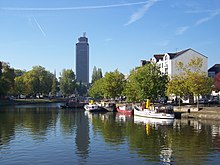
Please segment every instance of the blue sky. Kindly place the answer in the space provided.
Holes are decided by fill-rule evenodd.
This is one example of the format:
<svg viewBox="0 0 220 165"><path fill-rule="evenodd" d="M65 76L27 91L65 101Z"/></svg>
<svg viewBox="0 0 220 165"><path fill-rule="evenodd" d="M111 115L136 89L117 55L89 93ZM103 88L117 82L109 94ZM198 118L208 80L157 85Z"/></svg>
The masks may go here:
<svg viewBox="0 0 220 165"><path fill-rule="evenodd" d="M102 69L103 73L117 69L124 74L129 74L130 70L140 65L140 60L145 59L150 59L154 54L179 51L184 49L191 48L208 57L208 63L209 67L220 62L220 0L127 0L37 0L0 0L0 61L9 62L11 67L24 70L30 70L33 66L40 65L53 73L55 69L58 77L63 68L75 70L75 45L79 38L85 32L89 40L90 48L90 76L94 66Z"/></svg>

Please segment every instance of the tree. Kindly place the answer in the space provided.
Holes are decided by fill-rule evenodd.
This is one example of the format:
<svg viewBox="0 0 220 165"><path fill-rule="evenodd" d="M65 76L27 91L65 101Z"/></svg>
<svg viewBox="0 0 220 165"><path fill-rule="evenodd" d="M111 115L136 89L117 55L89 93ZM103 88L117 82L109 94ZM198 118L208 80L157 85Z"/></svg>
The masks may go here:
<svg viewBox="0 0 220 165"><path fill-rule="evenodd" d="M26 84L24 80L24 76L17 76L19 77L15 77L15 81L14 94L18 94L19 95L23 94L27 94L30 92L28 92Z"/></svg>
<svg viewBox="0 0 220 165"><path fill-rule="evenodd" d="M14 69L10 67L9 63L1 62L0 71L0 97L2 97L12 92L12 90L14 86L14 77L15 79Z"/></svg>
<svg viewBox="0 0 220 165"><path fill-rule="evenodd" d="M98 70L95 65L93 69L92 80L92 84L99 79L103 77L102 75L102 71L99 67Z"/></svg>
<svg viewBox="0 0 220 165"><path fill-rule="evenodd" d="M53 78L52 85L51 93L54 97L58 91L58 82L56 77L55 74Z"/></svg>
<svg viewBox="0 0 220 165"><path fill-rule="evenodd" d="M76 86L76 78L74 72L70 69L63 69L62 74L61 72L60 83L60 89L63 95L70 95L74 93Z"/></svg>
<svg viewBox="0 0 220 165"><path fill-rule="evenodd" d="M117 70L113 71L115 72L107 72L104 77L103 84L104 97L107 98L114 98L114 100L117 96L118 97L122 95L122 92L124 88L125 83L125 79L124 75Z"/></svg>
<svg viewBox="0 0 220 165"><path fill-rule="evenodd" d="M77 82L76 86L77 92L79 96L83 96L87 95L87 85L81 82Z"/></svg>
<svg viewBox="0 0 220 165"><path fill-rule="evenodd" d="M104 82L104 78L102 78L98 80L93 83L91 88L89 90L89 95L94 98L97 99L105 98L104 97L104 87L103 89Z"/></svg>
<svg viewBox="0 0 220 165"><path fill-rule="evenodd" d="M172 95L179 96L181 98L185 96L190 94L189 88L185 82L187 81L186 79L187 77L180 75L176 75L171 78L171 79L167 84L167 89L166 91L167 95ZM179 105L180 103L180 98L179 100Z"/></svg>
<svg viewBox="0 0 220 165"><path fill-rule="evenodd" d="M104 77L95 81L89 91L90 96L96 98L114 98L121 96L122 94L123 88L124 90L125 80L124 75L117 70L113 71L115 72L107 72Z"/></svg>
<svg viewBox="0 0 220 165"><path fill-rule="evenodd" d="M21 75L15 78L15 88L14 93L29 95L30 94L34 95L37 94L49 94L50 91L51 93L52 88L52 84L54 76L53 74L46 70L45 69L44 67L40 66L34 66L31 71L25 72L17 72Z"/></svg>
<svg viewBox="0 0 220 165"><path fill-rule="evenodd" d="M187 72L187 80L185 82L189 88L189 91L195 96L197 96L197 99L198 100L200 95L202 96L210 94L212 90L213 83L213 79L207 76L207 74L203 72ZM198 107L199 102L197 101L197 102Z"/></svg>
<svg viewBox="0 0 220 165"><path fill-rule="evenodd" d="M197 97L197 101L200 95L206 95L211 93L213 84L213 80L207 76L207 73L206 73L201 70L202 64L203 62L201 58L192 58L190 62L184 66L182 62L178 62L177 65L180 70L182 70L182 73L177 76L172 77L169 83L168 84L168 91L166 91L170 94L175 94L181 96L186 96L186 94L192 94Z"/></svg>
<svg viewBox="0 0 220 165"><path fill-rule="evenodd" d="M127 81L124 93L129 101L142 101L148 98L149 96L153 101L159 97L164 96L165 96L165 94L166 84L168 79L167 75L162 75L159 68L156 64L150 64L152 63L145 65L136 69L131 71Z"/></svg>

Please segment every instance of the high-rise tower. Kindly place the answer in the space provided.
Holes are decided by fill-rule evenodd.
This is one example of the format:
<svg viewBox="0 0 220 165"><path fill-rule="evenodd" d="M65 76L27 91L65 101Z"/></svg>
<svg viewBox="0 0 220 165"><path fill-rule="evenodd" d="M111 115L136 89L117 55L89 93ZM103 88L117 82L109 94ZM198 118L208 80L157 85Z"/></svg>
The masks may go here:
<svg viewBox="0 0 220 165"><path fill-rule="evenodd" d="M88 38L86 37L86 33L83 33L83 37L78 38L78 43L76 43L76 78L78 82L80 82L88 84L89 82L89 49Z"/></svg>

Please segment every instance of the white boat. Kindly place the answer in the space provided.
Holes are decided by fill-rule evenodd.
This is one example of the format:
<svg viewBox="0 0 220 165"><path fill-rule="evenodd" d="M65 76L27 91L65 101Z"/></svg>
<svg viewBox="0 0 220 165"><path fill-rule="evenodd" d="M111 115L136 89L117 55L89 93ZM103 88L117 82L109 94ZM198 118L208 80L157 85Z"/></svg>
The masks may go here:
<svg viewBox="0 0 220 165"><path fill-rule="evenodd" d="M104 109L98 105L96 104L86 104L85 106L84 104L84 108L86 111L93 112L97 112L105 110Z"/></svg>
<svg viewBox="0 0 220 165"><path fill-rule="evenodd" d="M167 107L161 108L149 109L143 108L145 109L140 108L142 107L134 106L134 115L139 116L151 118L166 119L174 119L175 116L174 115L173 109L171 108L165 108Z"/></svg>
<svg viewBox="0 0 220 165"><path fill-rule="evenodd" d="M151 118L139 116L134 116L134 123L147 124L155 126L162 125L172 125L174 121L173 119L167 119L161 118L163 119L159 118Z"/></svg>

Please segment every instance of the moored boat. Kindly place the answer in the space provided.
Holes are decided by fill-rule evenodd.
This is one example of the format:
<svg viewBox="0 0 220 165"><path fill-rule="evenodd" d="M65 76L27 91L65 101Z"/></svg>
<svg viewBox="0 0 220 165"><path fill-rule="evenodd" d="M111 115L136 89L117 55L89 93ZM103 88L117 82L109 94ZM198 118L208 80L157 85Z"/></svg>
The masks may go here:
<svg viewBox="0 0 220 165"><path fill-rule="evenodd" d="M148 108L150 109L144 108L143 110L141 107L135 106L134 107L134 115L139 116L151 118L166 119L174 119L175 115L174 117L174 112L172 108L167 106L166 108L166 106L162 107L156 107L152 109Z"/></svg>
<svg viewBox="0 0 220 165"><path fill-rule="evenodd" d="M83 106L85 107L84 108L86 111L93 112L103 111L103 108L98 105L94 104L87 104Z"/></svg>
<svg viewBox="0 0 220 165"><path fill-rule="evenodd" d="M172 125L174 121L173 119L156 118L151 118L145 117L134 115L134 123L146 124L155 125L153 126L160 125Z"/></svg>
<svg viewBox="0 0 220 165"><path fill-rule="evenodd" d="M95 104L93 100L90 100L89 104L84 105L84 109L87 111L92 112L100 112L107 111L105 109L97 104Z"/></svg>
<svg viewBox="0 0 220 165"><path fill-rule="evenodd" d="M117 108L117 112L127 115L133 115L134 114L134 110L132 104L124 104L126 105L118 106Z"/></svg>
<svg viewBox="0 0 220 165"><path fill-rule="evenodd" d="M98 104L99 106L105 109L110 112L115 112L116 110L116 104L112 102L100 102L102 103Z"/></svg>
<svg viewBox="0 0 220 165"><path fill-rule="evenodd" d="M66 104L59 106L64 109L67 108L83 108L85 104L86 106L86 103L84 102L82 102L78 100L69 100L69 101L65 103Z"/></svg>

